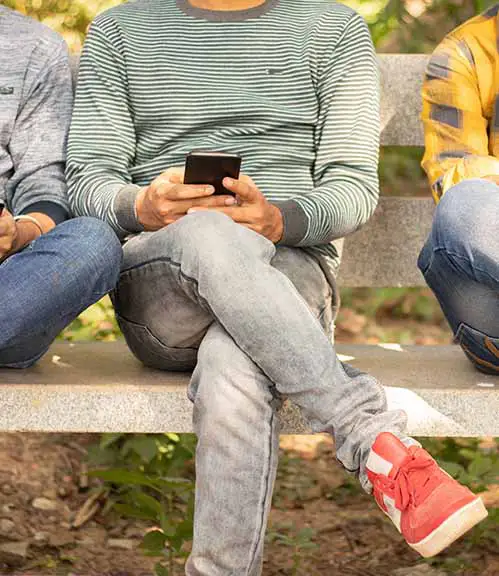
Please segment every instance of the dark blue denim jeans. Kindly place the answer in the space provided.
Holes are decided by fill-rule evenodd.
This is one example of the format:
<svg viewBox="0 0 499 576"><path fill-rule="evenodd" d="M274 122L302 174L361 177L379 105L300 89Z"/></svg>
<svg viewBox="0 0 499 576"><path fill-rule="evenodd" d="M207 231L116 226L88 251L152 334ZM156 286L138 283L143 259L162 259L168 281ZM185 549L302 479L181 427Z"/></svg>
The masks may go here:
<svg viewBox="0 0 499 576"><path fill-rule="evenodd" d="M499 375L499 186L486 180L472 179L458 184L446 193L437 207L431 233L420 255L418 264L429 286L435 294L458 342L467 356L480 371Z"/></svg>
<svg viewBox="0 0 499 576"><path fill-rule="evenodd" d="M60 224L50 232L40 237L21 252L10 257L0 265L0 367L25 368L32 365L42 356L59 333L84 310L111 290L117 282L122 258L122 249L116 236L107 224L92 218L78 218Z"/></svg>

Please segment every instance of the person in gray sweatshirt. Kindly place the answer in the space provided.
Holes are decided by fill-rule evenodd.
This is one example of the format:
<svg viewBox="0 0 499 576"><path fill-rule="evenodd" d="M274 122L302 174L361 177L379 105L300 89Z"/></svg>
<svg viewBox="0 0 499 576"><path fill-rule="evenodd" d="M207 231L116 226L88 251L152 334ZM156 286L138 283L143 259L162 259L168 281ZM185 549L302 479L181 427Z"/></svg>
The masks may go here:
<svg viewBox="0 0 499 576"><path fill-rule="evenodd" d="M70 220L64 171L67 134L72 111L72 80L66 44L59 35L39 23L0 5L0 297L0 368L25 368L37 361L46 351L59 332L85 309L113 288L118 276L122 254L120 243L108 225L96 219L86 217Z"/></svg>

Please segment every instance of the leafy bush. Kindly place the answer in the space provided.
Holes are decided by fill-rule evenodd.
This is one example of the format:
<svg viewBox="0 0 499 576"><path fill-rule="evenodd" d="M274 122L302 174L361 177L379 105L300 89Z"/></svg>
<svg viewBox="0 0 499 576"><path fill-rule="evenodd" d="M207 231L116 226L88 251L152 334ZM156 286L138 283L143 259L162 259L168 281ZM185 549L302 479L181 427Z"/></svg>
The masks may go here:
<svg viewBox="0 0 499 576"><path fill-rule="evenodd" d="M97 467L90 474L102 480L109 489L109 506L124 516L149 521L153 529L145 535L141 547L146 555L161 558L156 565L156 576L171 576L175 575L176 561L185 559L187 552L184 545L192 540L194 501L193 463L195 444L193 435L160 434L140 435L105 434L99 444L89 450L90 463Z"/></svg>

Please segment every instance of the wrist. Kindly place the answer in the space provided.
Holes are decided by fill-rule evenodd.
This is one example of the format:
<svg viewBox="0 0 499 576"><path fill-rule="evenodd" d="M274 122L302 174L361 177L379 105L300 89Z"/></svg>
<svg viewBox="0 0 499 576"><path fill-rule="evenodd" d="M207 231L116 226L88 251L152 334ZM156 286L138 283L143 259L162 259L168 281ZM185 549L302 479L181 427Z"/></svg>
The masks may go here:
<svg viewBox="0 0 499 576"><path fill-rule="evenodd" d="M143 212L143 207L145 196L147 191L147 187L142 187L138 193L135 199L134 206L134 211L135 217L138 223L142 225L141 216Z"/></svg>
<svg viewBox="0 0 499 576"><path fill-rule="evenodd" d="M16 232L11 253L14 253L19 251L35 240L41 235L41 231L39 227L33 222L26 220L16 220Z"/></svg>
<svg viewBox="0 0 499 576"><path fill-rule="evenodd" d="M274 244L276 244L281 241L284 233L284 222L283 215L280 209L276 205L271 205L273 213L273 218L274 222L273 229L273 236L271 239Z"/></svg>

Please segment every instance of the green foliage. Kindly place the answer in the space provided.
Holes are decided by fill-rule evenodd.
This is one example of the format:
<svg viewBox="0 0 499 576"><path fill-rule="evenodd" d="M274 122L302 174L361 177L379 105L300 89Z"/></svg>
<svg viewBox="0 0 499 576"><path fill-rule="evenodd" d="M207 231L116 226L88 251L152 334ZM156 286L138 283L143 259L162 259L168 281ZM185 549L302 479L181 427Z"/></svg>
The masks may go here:
<svg viewBox="0 0 499 576"><path fill-rule="evenodd" d="M319 547L313 540L315 536L315 532L312 528L308 527L303 528L297 531L293 525L287 524L277 526L268 533L265 540L269 543L275 542L290 549L292 553L292 565L290 575L296 576L304 560L303 553L309 550L313 550Z"/></svg>
<svg viewBox="0 0 499 576"><path fill-rule="evenodd" d="M380 315L385 315L397 318L404 318L427 322L439 323L444 318L436 299L427 288L380 288L376 289L358 288L342 288L341 293L342 306L346 308L353 308L358 312L369 317L374 317Z"/></svg>
<svg viewBox="0 0 499 576"><path fill-rule="evenodd" d="M437 460L440 466L461 483L468 486L476 492L484 491L490 485L499 483L499 438L488 441L486 447L481 446L484 442L479 439L457 439L453 438L437 439L427 438L422 441L424 446Z"/></svg>
<svg viewBox="0 0 499 576"><path fill-rule="evenodd" d="M123 2L123 0L2 0L3 4L39 20L62 34L73 51L80 51L89 24L97 14L105 10Z"/></svg>
<svg viewBox="0 0 499 576"><path fill-rule="evenodd" d="M98 468L91 471L91 475L102 480L109 489L111 506L120 515L150 522L153 528L143 539L141 547L146 555L160 558L155 568L157 576L174 576L177 562L186 557L185 543L192 541L194 501L194 488L192 462L194 457L195 439L192 435L161 434L139 435L108 434L103 436L99 444L90 448L89 453L90 462Z"/></svg>
<svg viewBox="0 0 499 576"><path fill-rule="evenodd" d="M113 308L108 297L106 297L93 306L84 311L71 325L67 327L60 337L62 339L72 341L91 341L95 340L104 341L113 341L120 336L120 331L116 321Z"/></svg>

